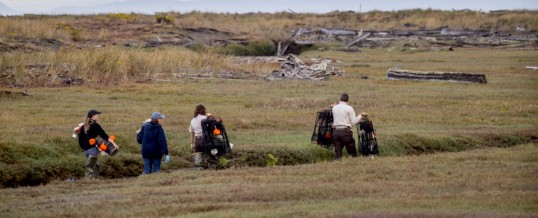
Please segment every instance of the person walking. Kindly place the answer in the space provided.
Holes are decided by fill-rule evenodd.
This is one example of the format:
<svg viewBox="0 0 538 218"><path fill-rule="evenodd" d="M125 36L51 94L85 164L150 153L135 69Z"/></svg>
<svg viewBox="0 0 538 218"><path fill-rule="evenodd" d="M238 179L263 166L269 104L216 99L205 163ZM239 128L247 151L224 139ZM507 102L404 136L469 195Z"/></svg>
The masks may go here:
<svg viewBox="0 0 538 218"><path fill-rule="evenodd" d="M167 142L162 124L164 124L165 120L165 115L161 114L158 112L154 112L151 116L151 122L143 126L141 130L137 135L137 142L142 145L141 151L144 163L144 167L143 174L158 173L161 169L162 156L165 155L165 163L169 163L170 159Z"/></svg>
<svg viewBox="0 0 538 218"><path fill-rule="evenodd" d="M79 144L84 151L84 155L86 156L85 173L85 178L98 178L100 166L98 162L98 152L97 143L90 144L90 139L94 142L98 141L99 137L106 141L110 142L117 150L119 148L114 141L110 139L108 135L97 122L99 120L101 112L93 109L88 111L84 124L81 128L78 136Z"/></svg>
<svg viewBox="0 0 538 218"><path fill-rule="evenodd" d="M211 114L206 114L206 110L205 106L200 104L195 107L193 119L191 121L188 130L190 134L191 143L191 147L193 151L193 159L195 168L202 169L203 155L203 145L204 141L203 136L203 131L201 121L207 118Z"/></svg>
<svg viewBox="0 0 538 218"><path fill-rule="evenodd" d="M356 116L354 109L348 104L349 96L347 93L343 93L340 98L340 102L332 107L333 121L333 127L334 129L332 139L333 137L333 143L335 147L335 155L334 159L338 160L342 158L342 152L344 146L347 152L352 156L355 157L357 156L357 151L355 147L355 141L353 137L353 133L351 127L359 122L361 116Z"/></svg>

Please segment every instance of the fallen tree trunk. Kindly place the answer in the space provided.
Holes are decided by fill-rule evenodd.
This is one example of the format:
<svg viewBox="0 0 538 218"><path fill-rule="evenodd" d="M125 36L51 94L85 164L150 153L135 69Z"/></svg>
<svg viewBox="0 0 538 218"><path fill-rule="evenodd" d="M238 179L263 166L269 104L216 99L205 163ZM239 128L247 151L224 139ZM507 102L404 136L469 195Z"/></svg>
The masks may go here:
<svg viewBox="0 0 538 218"><path fill-rule="evenodd" d="M345 45L344 48L347 48L356 43L357 43L362 40L370 36L370 33L368 32L364 34L363 34L359 36L358 36Z"/></svg>
<svg viewBox="0 0 538 218"><path fill-rule="evenodd" d="M437 81L456 82L473 83L477 83L486 84L487 82L485 75L481 74L460 73L456 72L426 72L406 70L394 69L396 70L390 69L387 72L387 80L408 80L431 81Z"/></svg>
<svg viewBox="0 0 538 218"><path fill-rule="evenodd" d="M290 43L290 42L287 41L283 42L279 41L278 43L276 56L279 57L283 55L286 51Z"/></svg>
<svg viewBox="0 0 538 218"><path fill-rule="evenodd" d="M351 36L355 36L359 33L355 30L337 29L327 29L323 28L319 30L322 33L326 35L330 35Z"/></svg>

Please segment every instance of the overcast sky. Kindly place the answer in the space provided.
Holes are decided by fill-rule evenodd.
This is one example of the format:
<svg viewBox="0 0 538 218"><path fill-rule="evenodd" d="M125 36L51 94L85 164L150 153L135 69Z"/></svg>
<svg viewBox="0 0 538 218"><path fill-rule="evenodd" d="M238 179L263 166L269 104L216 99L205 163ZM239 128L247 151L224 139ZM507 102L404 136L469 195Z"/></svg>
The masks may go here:
<svg viewBox="0 0 538 218"><path fill-rule="evenodd" d="M455 10L467 9L487 11L494 10L504 10L521 9L538 10L538 0L247 0L157 0L161 4L171 4L165 7L170 11L188 12L194 10L216 12L237 12L241 13L262 11L263 12L271 12L287 10L291 10L297 12L306 12L323 13L336 10L345 11L359 11L364 12L374 10L380 10L387 11L418 8L427 9L427 8L447 10L457 9ZM84 8L88 10L96 10L97 8L108 7L112 8L117 12L126 12L124 10L136 10L136 12L154 13L156 0L0 0L1 3L16 11L23 13L59 13L70 8ZM132 4L131 8L123 6L119 4L110 4L119 2ZM233 2L240 2L240 4L230 4ZM140 6L147 3L147 6Z"/></svg>

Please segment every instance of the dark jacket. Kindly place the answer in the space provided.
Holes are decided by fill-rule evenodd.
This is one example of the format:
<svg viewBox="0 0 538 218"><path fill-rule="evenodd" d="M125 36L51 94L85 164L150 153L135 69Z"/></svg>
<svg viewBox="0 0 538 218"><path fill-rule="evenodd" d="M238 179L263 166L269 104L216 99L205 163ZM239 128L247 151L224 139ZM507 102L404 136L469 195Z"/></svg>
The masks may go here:
<svg viewBox="0 0 538 218"><path fill-rule="evenodd" d="M92 122L90 125L90 127L87 134L90 139L93 138L97 138L95 137L99 136L105 140L108 141L109 139L109 137L99 124L96 122Z"/></svg>
<svg viewBox="0 0 538 218"><path fill-rule="evenodd" d="M90 125L87 133L85 132L85 128L83 125L78 136L79 141L79 145L84 151L92 148L96 146L97 145L91 145L89 144L89 140L98 136L108 141L109 137L99 124L97 122L93 121Z"/></svg>
<svg viewBox="0 0 538 218"><path fill-rule="evenodd" d="M163 154L168 156L168 148L166 138L162 126L154 122L145 125L142 129L137 135L137 142L142 145L142 157L146 159L161 159Z"/></svg>

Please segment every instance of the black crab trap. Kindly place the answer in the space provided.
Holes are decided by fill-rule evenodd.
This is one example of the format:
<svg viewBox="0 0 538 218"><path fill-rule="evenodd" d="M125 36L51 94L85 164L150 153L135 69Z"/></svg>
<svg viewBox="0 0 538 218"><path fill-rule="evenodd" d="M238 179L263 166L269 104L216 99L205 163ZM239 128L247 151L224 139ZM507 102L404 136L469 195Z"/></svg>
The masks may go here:
<svg viewBox="0 0 538 218"><path fill-rule="evenodd" d="M332 149L333 143L332 144L333 125L333 121L332 108L324 109L317 112L316 120L311 139L312 143L314 143L320 146L328 149Z"/></svg>
<svg viewBox="0 0 538 218"><path fill-rule="evenodd" d="M203 132L203 147L204 159L207 161L208 167L219 167L219 158L226 156L232 156L232 148L227 135L226 130L222 121L219 117L215 118L213 117L209 117L201 121L202 128Z"/></svg>
<svg viewBox="0 0 538 218"><path fill-rule="evenodd" d="M379 153L378 144L376 139L374 127L372 121L371 122L368 118L364 118L358 123L357 127L358 143L359 151L362 155L366 156L371 155L379 155Z"/></svg>

